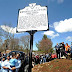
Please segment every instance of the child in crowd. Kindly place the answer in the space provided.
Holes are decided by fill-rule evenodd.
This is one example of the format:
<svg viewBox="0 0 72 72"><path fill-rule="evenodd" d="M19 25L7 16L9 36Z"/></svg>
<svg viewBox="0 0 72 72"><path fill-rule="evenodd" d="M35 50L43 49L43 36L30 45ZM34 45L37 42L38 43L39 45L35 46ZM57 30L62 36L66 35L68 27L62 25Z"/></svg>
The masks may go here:
<svg viewBox="0 0 72 72"><path fill-rule="evenodd" d="M11 69L13 66L14 68L17 62L17 60L15 54L13 52L12 57L9 62L10 64ZM15 72L15 70L10 70L10 72Z"/></svg>

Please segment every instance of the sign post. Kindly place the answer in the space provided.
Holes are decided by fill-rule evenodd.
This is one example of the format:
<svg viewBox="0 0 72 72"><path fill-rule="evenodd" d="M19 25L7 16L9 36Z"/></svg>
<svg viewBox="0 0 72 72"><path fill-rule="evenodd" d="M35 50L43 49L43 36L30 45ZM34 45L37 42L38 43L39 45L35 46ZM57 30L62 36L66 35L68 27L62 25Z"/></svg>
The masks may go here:
<svg viewBox="0 0 72 72"><path fill-rule="evenodd" d="M29 72L32 72L31 67L32 69L32 56L33 44L33 38L34 32L32 30L30 33L30 47L29 58Z"/></svg>
<svg viewBox="0 0 72 72"><path fill-rule="evenodd" d="M32 66L32 57L33 43L33 36L36 31L44 31L45 29L45 31L49 29L48 26L49 26L48 23L47 8L46 6L41 7L40 5L36 5L36 3L33 3L29 4L29 6L24 8L24 9L19 10L18 22L17 31L20 32L28 32L30 35L30 46L29 59L29 72L33 71L31 70Z"/></svg>

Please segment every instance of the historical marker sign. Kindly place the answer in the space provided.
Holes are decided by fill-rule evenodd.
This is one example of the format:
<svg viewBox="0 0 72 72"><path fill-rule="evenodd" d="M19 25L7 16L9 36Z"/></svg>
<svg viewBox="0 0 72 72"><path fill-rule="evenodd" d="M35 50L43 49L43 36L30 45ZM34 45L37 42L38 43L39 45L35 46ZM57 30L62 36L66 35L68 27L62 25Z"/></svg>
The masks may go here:
<svg viewBox="0 0 72 72"><path fill-rule="evenodd" d="M33 4L29 4L29 6L24 8L24 9L19 10L18 22L17 31L19 32L24 31L37 30L47 30L48 28L48 20L47 11L47 7L43 6L41 7L40 5L36 5L36 3L31 3Z"/></svg>

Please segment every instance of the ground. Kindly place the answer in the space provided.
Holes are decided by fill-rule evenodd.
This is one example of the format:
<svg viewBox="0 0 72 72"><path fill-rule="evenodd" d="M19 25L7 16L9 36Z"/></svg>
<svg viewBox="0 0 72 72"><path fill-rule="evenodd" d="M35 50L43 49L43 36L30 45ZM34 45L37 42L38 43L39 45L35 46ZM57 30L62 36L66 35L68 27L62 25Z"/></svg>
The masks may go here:
<svg viewBox="0 0 72 72"><path fill-rule="evenodd" d="M64 59L57 59L53 60L49 62L47 62L43 64L39 64L35 66L32 70L32 72L72 72L72 60Z"/></svg>

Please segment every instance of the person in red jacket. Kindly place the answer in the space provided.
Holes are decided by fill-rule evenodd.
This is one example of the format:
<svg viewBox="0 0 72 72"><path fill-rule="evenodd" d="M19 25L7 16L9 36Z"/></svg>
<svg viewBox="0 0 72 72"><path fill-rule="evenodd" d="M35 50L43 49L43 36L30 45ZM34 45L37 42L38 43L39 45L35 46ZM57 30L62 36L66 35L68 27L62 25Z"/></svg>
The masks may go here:
<svg viewBox="0 0 72 72"><path fill-rule="evenodd" d="M57 57L57 56L54 52L51 56L52 60L56 59Z"/></svg>
<svg viewBox="0 0 72 72"><path fill-rule="evenodd" d="M65 50L68 54L69 53L70 45L69 47L68 43L66 43Z"/></svg>

